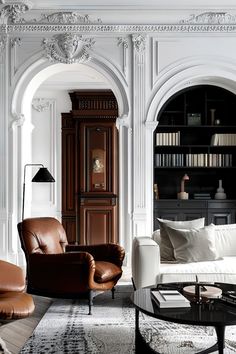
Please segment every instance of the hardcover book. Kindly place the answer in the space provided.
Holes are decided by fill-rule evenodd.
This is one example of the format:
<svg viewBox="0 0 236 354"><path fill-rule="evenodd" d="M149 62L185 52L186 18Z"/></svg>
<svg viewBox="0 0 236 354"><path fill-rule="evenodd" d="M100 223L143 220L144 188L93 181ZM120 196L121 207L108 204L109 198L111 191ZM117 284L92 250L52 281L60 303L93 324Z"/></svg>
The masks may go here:
<svg viewBox="0 0 236 354"><path fill-rule="evenodd" d="M160 308L166 308L185 307L190 307L190 301L178 291L176 290L154 290L151 292L152 296Z"/></svg>

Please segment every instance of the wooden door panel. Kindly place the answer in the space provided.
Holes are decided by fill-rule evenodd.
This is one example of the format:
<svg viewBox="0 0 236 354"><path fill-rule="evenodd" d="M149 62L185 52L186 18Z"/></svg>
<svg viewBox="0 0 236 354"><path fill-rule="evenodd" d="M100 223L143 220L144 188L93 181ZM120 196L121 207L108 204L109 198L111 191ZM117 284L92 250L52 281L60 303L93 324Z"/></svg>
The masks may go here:
<svg viewBox="0 0 236 354"><path fill-rule="evenodd" d="M81 222L80 244L95 244L112 242L116 242L115 237L115 230L117 226L117 207L108 206L102 207L104 206L82 206L80 210Z"/></svg>

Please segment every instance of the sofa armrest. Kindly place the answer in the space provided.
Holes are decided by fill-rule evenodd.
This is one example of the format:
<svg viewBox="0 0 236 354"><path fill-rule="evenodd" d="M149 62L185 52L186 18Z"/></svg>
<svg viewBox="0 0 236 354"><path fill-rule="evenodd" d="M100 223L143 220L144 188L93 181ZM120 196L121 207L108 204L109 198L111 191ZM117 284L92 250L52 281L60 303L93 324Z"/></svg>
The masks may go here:
<svg viewBox="0 0 236 354"><path fill-rule="evenodd" d="M151 286L155 286L157 283L157 278L159 274L160 270L160 252L158 244L150 237L135 237L133 241L132 250L132 275L134 284L137 289L142 287Z"/></svg>

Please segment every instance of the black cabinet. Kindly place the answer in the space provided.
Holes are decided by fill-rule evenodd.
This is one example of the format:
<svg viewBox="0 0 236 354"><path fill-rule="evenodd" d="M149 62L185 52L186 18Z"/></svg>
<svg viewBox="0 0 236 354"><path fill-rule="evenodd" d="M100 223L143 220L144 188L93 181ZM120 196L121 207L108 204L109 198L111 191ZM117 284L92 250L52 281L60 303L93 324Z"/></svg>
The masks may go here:
<svg viewBox="0 0 236 354"><path fill-rule="evenodd" d="M179 221L191 220L203 217L205 217L205 224L208 225L212 223L217 225L222 224L226 224L235 223L236 221L235 217L236 213L236 200L225 201L207 200L197 201L199 200L159 200L155 201L154 206L154 229L159 229L157 218Z"/></svg>
<svg viewBox="0 0 236 354"><path fill-rule="evenodd" d="M199 85L184 90L171 97L163 107L158 117L159 123L154 133L154 186L155 214L167 219L184 220L197 217L205 216L207 221L218 224L235 222L234 210L236 197L236 189L234 185L236 178L236 125L234 117L236 110L236 97L233 93L222 88L210 85ZM219 184L220 179L227 196L226 203L222 200L213 200ZM181 190L181 181L185 174L190 178L184 184L184 189L188 194L188 200L178 200L178 194ZM175 212L170 208L165 206L164 201L174 203L174 199L178 205ZM201 203L205 204L202 208Z"/></svg>

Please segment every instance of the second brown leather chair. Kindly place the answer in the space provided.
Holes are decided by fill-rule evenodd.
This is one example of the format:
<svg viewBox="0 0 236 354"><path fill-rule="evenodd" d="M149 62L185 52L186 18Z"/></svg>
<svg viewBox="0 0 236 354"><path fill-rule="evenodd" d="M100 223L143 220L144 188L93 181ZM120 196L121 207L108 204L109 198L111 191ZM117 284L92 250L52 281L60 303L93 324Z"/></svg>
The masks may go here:
<svg viewBox="0 0 236 354"><path fill-rule="evenodd" d="M18 224L18 229L21 241L21 245L26 257L27 267L27 290L29 293L51 297L76 298L82 295L87 295L89 300L89 314L91 314L91 308L94 290L112 290L114 296L114 287L122 274L122 265L125 253L123 248L116 244L104 244L88 246L72 245L68 245L66 233L62 225L57 219L48 217L41 218L32 218L23 220L23 222Z"/></svg>

